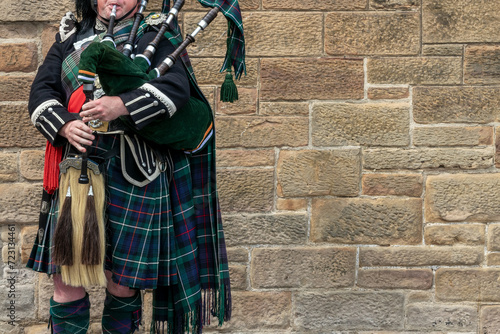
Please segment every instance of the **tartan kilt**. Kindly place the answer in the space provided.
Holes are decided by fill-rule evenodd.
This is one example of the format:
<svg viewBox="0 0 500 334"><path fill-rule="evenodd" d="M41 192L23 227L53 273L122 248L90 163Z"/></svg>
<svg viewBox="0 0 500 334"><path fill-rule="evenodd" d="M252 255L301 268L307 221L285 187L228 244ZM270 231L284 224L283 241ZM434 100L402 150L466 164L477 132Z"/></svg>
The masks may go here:
<svg viewBox="0 0 500 334"><path fill-rule="evenodd" d="M106 217L106 254L105 267L113 273L112 278L117 284L139 289L153 289L169 287L170 298L175 309L168 309L177 316L191 312L205 302L202 291L208 291L226 294L226 303L230 302L229 276L226 251L215 184L215 151L213 137L207 147L191 155L181 151L169 150L172 164L155 179L144 187L136 187L124 179L121 169L121 157L117 155L105 161L105 171L107 202ZM40 229L35 241L27 266L37 271L52 274L59 272L59 268L52 261L52 237L55 231L59 209L57 195L52 198L50 211L44 229ZM120 145L119 136L107 135L99 135L89 151L89 156L99 155ZM156 316L157 321L166 321L171 315ZM225 313L230 312L230 306L226 305Z"/></svg>

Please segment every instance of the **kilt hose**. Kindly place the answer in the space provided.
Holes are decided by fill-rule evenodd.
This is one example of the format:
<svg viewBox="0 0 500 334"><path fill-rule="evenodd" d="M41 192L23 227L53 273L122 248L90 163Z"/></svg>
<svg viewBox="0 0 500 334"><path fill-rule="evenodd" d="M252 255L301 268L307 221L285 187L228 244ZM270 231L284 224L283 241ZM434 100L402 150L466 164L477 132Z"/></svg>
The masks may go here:
<svg viewBox="0 0 500 334"><path fill-rule="evenodd" d="M211 317L217 317L220 325L231 316L231 298L226 251L216 187L214 142L213 137L205 148L193 154L172 150L166 151L167 167L155 180L142 187L134 186L124 178L121 168L121 158L119 154L104 160L107 199L106 218L106 250L105 269L112 271L112 280L119 285L137 289L153 289L153 316L152 331L159 333L200 333L204 324L210 323ZM50 274L59 273L59 267L52 262L53 238L59 211L56 191L51 200L50 210L41 223L27 266L37 271ZM106 152L113 151L120 143L120 135L98 135L88 155L97 159Z"/></svg>

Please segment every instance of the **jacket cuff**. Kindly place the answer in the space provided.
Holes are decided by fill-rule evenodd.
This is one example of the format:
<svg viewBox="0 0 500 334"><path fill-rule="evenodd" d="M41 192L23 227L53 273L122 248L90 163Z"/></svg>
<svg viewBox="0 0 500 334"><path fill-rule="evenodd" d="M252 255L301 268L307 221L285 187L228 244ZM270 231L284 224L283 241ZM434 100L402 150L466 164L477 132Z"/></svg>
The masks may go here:
<svg viewBox="0 0 500 334"><path fill-rule="evenodd" d="M64 141L62 137L58 135L58 132L62 126L71 121L78 119L78 114L69 113L67 109L62 104L56 100L49 100L42 103L36 108L31 117L32 124L42 133L42 135L55 146L62 145Z"/></svg>

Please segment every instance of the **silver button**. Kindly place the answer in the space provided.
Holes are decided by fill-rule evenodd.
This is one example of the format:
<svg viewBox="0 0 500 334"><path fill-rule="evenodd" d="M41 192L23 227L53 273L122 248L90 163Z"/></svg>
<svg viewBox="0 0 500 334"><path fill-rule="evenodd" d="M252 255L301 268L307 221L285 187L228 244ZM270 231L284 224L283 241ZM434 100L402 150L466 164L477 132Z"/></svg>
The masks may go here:
<svg viewBox="0 0 500 334"><path fill-rule="evenodd" d="M142 166L145 167L147 166L145 162L142 162Z"/></svg>
<svg viewBox="0 0 500 334"><path fill-rule="evenodd" d="M54 111L52 107L50 107L49 109L48 107L48 112L51 113L55 112Z"/></svg>
<svg viewBox="0 0 500 334"><path fill-rule="evenodd" d="M147 94L146 92L145 97L149 98L151 96L148 92Z"/></svg>
<svg viewBox="0 0 500 334"><path fill-rule="evenodd" d="M153 104L153 106L158 106L159 102L158 101L154 101Z"/></svg>

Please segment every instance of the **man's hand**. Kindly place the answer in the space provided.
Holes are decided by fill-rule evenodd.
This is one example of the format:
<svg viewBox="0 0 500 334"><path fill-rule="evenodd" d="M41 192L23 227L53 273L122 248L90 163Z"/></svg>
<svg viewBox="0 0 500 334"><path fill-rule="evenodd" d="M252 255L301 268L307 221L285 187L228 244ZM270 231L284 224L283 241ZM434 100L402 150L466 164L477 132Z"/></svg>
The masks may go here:
<svg viewBox="0 0 500 334"><path fill-rule="evenodd" d="M83 122L88 122L94 120L106 121L110 121L124 115L128 115L128 111L120 98L116 96L104 96L98 99L90 101L84 104L80 113Z"/></svg>
<svg viewBox="0 0 500 334"><path fill-rule="evenodd" d="M83 145L90 146L95 138L93 132L91 128L86 125L83 121L78 120L74 120L67 123L60 129L58 133L67 139L71 145L78 149L82 153L87 152Z"/></svg>

